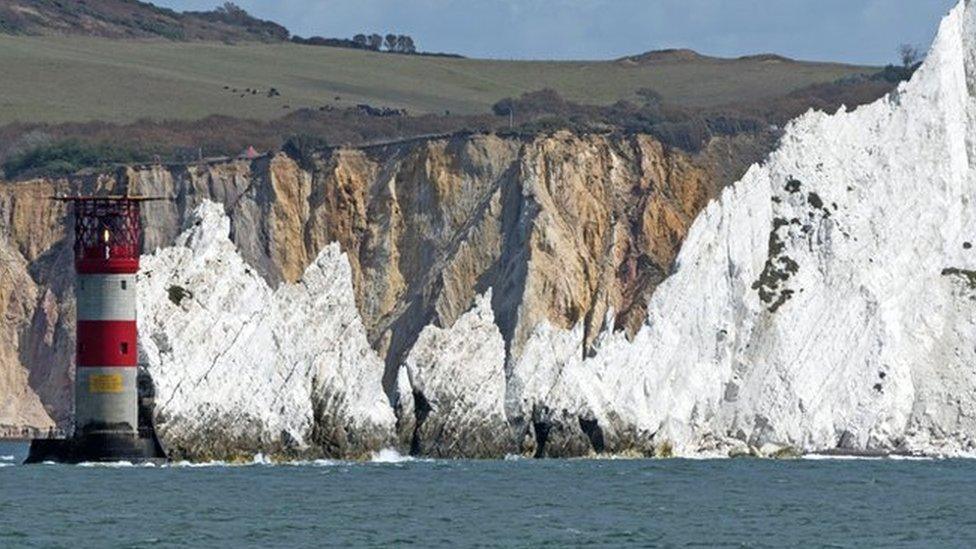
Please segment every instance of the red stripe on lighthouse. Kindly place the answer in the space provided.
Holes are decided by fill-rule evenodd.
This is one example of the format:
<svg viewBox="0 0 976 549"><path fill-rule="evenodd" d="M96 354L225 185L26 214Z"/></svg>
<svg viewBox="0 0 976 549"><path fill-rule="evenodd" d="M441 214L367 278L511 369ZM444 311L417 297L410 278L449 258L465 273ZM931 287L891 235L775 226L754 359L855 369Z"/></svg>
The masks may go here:
<svg viewBox="0 0 976 549"><path fill-rule="evenodd" d="M95 258L96 259L85 258L76 260L76 272L80 274L136 274L139 270L139 257L117 257Z"/></svg>
<svg viewBox="0 0 976 549"><path fill-rule="evenodd" d="M77 341L76 366L81 367L137 367L137 326L135 321L77 321Z"/></svg>

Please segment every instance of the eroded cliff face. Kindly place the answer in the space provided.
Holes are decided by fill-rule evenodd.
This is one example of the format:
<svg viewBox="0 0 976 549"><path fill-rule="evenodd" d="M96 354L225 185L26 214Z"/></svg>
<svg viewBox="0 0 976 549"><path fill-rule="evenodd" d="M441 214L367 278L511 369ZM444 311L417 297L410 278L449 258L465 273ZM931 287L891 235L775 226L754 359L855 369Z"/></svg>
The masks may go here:
<svg viewBox="0 0 976 549"><path fill-rule="evenodd" d="M219 203L229 219L229 236L249 272L272 292L301 281L324 249L336 242L349 266L354 302L368 341L384 364L383 388L395 401L397 372L426 326L450 329L475 303L477 296L491 290L492 320L501 339L503 367L519 357L525 341L541 321L566 330L581 324L587 349L607 320L632 335L644 320L649 295L668 272L690 224L709 199L763 153L770 143L756 138L716 139L705 153L695 158L669 150L647 137L559 134L527 140L482 136L414 142L375 148L327 150L299 162L281 154L250 161L241 160L188 166L144 166L67 180L4 184L0 189L0 219L5 253L10 254L17 295L4 294L9 312L0 325L10 351L0 357L0 370L7 380L0 424L47 426L48 418L64 426L70 419L74 319L70 243L65 237L66 210L42 198L57 193L130 191L173 198L144 206L144 250L170 247L203 201Z"/></svg>
<svg viewBox="0 0 976 549"><path fill-rule="evenodd" d="M53 425L36 394L30 387L28 370L22 366L18 354L21 343L21 333L30 329L31 312L36 302L37 287L27 271L26 263L21 255L8 247L6 243L0 243L0 309L3 315L3 323L0 327L0 395L4 395L0 403L0 436L20 436L25 435L24 428L47 429Z"/></svg>
<svg viewBox="0 0 976 549"><path fill-rule="evenodd" d="M606 328L590 344L584 321L569 329L544 321L537 323L508 370L504 409L522 451L551 456L579 455L588 451L656 455L784 455L818 452L976 456L976 194L976 5L963 1L947 16L922 68L890 97L852 111L807 114L789 124L777 150L707 206L689 229L671 275L652 293L643 324L632 337ZM475 388L453 400L468 404L467 420L492 407L492 395L465 380L427 375L424 390L439 395L445 386ZM458 357L470 357L469 348L485 348L491 332L477 324L454 339L468 343L453 351ZM499 356L483 353L468 369L480 377L496 368ZM437 348L436 339L422 340L410 353L420 358Z"/></svg>
<svg viewBox="0 0 976 549"><path fill-rule="evenodd" d="M56 422L66 420L70 407L73 375L66 366L73 356L73 332L69 347L59 343L73 330L74 303L63 300L66 291L70 293L71 276L59 266L70 260L62 241L62 230L58 225L64 211L62 206L45 200L51 193L53 185L42 182L18 184L0 193L0 241L0 310L4 311L0 323L0 436L24 436L53 428Z"/></svg>

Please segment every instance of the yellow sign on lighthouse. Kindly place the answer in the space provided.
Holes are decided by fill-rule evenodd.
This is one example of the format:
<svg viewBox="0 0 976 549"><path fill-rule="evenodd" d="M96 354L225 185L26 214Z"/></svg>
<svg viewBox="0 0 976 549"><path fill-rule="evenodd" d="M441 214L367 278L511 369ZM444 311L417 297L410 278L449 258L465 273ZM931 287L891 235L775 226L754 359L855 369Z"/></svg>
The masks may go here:
<svg viewBox="0 0 976 549"><path fill-rule="evenodd" d="M111 394L123 392L123 380L121 375L117 374L91 374L89 377L89 394Z"/></svg>

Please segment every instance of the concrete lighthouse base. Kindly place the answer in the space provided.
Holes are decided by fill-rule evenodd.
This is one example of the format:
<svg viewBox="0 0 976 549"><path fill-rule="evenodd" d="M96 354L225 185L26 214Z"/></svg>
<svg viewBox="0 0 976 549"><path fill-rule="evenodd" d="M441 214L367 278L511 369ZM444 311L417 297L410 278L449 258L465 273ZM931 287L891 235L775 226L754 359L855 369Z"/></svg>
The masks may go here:
<svg viewBox="0 0 976 549"><path fill-rule="evenodd" d="M99 462L164 463L168 460L164 451L156 436L142 437L131 434L105 432L107 433L92 433L68 439L35 439L31 443L28 457L24 464L51 462L73 464L89 462Z"/></svg>
<svg viewBox="0 0 976 549"><path fill-rule="evenodd" d="M91 462L110 462L153 463L160 464L168 461L166 453L156 433L155 426L152 419L155 406L155 389L149 376L139 374L138 382L138 427L134 432L130 425L123 425L113 429L110 425L77 433L74 437L66 439L33 439L25 464L32 464L48 462L73 464Z"/></svg>

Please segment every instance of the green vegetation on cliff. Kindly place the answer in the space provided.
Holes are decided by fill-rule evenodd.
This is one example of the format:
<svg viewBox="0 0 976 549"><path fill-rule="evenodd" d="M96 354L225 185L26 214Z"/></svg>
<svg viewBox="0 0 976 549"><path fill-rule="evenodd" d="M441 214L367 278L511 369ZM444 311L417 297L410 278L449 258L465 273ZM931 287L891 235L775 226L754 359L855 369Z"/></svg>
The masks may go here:
<svg viewBox="0 0 976 549"><path fill-rule="evenodd" d="M83 169L110 164L144 162L150 159L149 155L130 148L104 143L91 143L75 139L65 139L53 143L35 147L11 156L0 165L5 175L12 178L35 175L59 176L71 174Z"/></svg>

